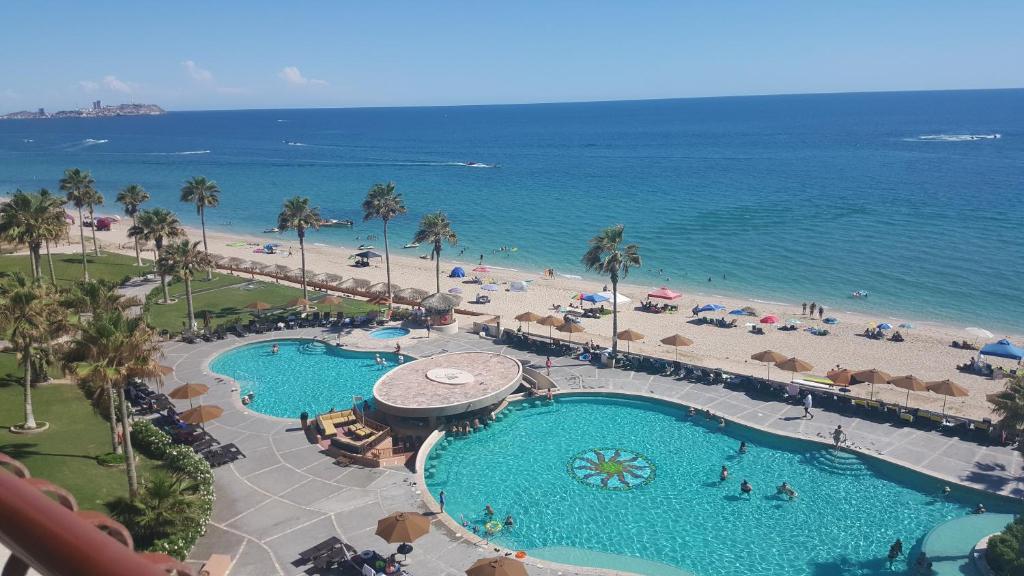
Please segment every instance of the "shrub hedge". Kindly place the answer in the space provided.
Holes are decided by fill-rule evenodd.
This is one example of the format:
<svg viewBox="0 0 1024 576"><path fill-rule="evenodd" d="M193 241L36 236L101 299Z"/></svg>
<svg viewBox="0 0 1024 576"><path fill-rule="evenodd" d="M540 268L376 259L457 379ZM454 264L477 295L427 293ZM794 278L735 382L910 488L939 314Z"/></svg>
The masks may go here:
<svg viewBox="0 0 1024 576"><path fill-rule="evenodd" d="M1024 574L1024 516L1019 516L1013 522L1009 524L1003 532L990 538L988 543L986 559L989 565L998 576L1019 576Z"/></svg>

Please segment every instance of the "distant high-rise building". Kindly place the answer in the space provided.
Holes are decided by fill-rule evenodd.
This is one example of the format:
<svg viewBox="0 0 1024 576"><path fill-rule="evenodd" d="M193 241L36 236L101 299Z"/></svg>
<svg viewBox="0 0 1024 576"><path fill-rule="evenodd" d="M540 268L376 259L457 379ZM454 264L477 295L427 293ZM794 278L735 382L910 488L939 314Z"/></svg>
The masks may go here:
<svg viewBox="0 0 1024 576"><path fill-rule="evenodd" d="M98 110L102 108L100 99L92 102L92 107L93 110Z"/></svg>
<svg viewBox="0 0 1024 576"><path fill-rule="evenodd" d="M44 116L46 115L44 107L43 109L41 106L38 110L38 115L40 116Z"/></svg>

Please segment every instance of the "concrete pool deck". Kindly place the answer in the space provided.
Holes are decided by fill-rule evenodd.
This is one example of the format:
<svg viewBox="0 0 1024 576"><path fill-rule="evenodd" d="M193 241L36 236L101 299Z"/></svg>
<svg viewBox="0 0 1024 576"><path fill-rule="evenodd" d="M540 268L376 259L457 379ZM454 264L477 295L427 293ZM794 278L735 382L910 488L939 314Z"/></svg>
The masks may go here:
<svg viewBox="0 0 1024 576"><path fill-rule="evenodd" d="M222 443L235 442L247 457L215 471L216 498L211 524L188 558L197 566L212 553L229 554L235 560L230 575L262 576L306 574L309 566L293 566L299 552L331 536L338 536L360 549L388 550L393 547L374 535L377 519L397 510L431 513L418 476L404 468L374 469L340 465L305 438L296 421L251 413L241 405L230 381L204 370L210 358L236 345L278 338L305 337L336 341L335 333L310 328L193 345L177 342L165 344L163 363L176 368L164 385L168 389L185 382L201 382L211 386L204 402L222 406L226 413L206 427ZM850 418L816 409L814 420L801 420L802 408L775 401L758 400L739 391L614 369L601 369L569 358L556 358L550 376L562 390L629 393L651 396L710 410L735 422L785 435L821 441L840 423L856 448L865 453L957 483L1018 498L1024 496L1021 454L1006 447L986 446L935 433ZM409 571L416 576L460 576L476 559L496 554L492 547L474 545L435 518L432 532L415 542ZM525 366L542 367L545 358L515 350L469 334L439 335L436 331L430 338L414 335L403 342L403 350L418 359L446 352L475 351L500 352L521 360ZM621 572L574 567L530 559L530 576L617 574Z"/></svg>

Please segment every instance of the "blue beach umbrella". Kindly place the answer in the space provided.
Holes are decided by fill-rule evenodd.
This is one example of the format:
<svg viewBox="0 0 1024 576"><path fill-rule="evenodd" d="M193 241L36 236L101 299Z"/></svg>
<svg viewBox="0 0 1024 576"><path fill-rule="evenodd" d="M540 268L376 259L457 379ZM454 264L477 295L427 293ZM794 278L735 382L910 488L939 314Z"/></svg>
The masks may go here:
<svg viewBox="0 0 1024 576"><path fill-rule="evenodd" d="M584 294L581 299L581 300L593 303L598 303L607 301L611 298L596 293L591 294Z"/></svg>
<svg viewBox="0 0 1024 576"><path fill-rule="evenodd" d="M997 342L988 344L981 348L979 354L984 355L1017 360L1020 361L1024 356L1024 349L1014 346L1008 339L1002 339Z"/></svg>
<svg viewBox="0 0 1024 576"><path fill-rule="evenodd" d="M890 330L894 327L889 323L880 323L875 327L881 330Z"/></svg>
<svg viewBox="0 0 1024 576"><path fill-rule="evenodd" d="M827 317L822 321L826 324L833 325L840 323L838 319L834 317Z"/></svg>
<svg viewBox="0 0 1024 576"><path fill-rule="evenodd" d="M743 316L747 315L747 311L740 309L735 309L731 311L727 314L739 316Z"/></svg>
<svg viewBox="0 0 1024 576"><path fill-rule="evenodd" d="M711 312L724 310L725 306L718 304L706 304L701 306L697 310L697 312Z"/></svg>
<svg viewBox="0 0 1024 576"><path fill-rule="evenodd" d="M455 278L460 278L465 277L465 270L461 267L454 267L450 273L450 277Z"/></svg>

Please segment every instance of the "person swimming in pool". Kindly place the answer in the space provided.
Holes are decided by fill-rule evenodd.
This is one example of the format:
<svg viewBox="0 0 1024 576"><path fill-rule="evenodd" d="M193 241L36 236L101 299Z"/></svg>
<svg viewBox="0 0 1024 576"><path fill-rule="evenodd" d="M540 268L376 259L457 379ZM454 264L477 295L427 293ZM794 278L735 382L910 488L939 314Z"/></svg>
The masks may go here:
<svg viewBox="0 0 1024 576"><path fill-rule="evenodd" d="M750 497L752 493L752 487L750 483L745 479L741 483L740 487L741 493Z"/></svg>
<svg viewBox="0 0 1024 576"><path fill-rule="evenodd" d="M748 449L747 444L745 441L741 441L738 452L739 451L740 454L744 454L748 452Z"/></svg>
<svg viewBox="0 0 1024 576"><path fill-rule="evenodd" d="M274 355L278 354L279 352L279 345L276 343L274 343L271 350Z"/></svg>
<svg viewBox="0 0 1024 576"><path fill-rule="evenodd" d="M784 481L781 485L777 487L777 494L786 496L789 500L793 500L797 497L797 493L788 483Z"/></svg>
<svg viewBox="0 0 1024 576"><path fill-rule="evenodd" d="M720 472L720 482L725 482L728 478L729 472L727 466L723 465Z"/></svg>
<svg viewBox="0 0 1024 576"><path fill-rule="evenodd" d="M507 515L504 521L504 525L507 527L513 527L515 522L513 517L511 514Z"/></svg>
<svg viewBox="0 0 1024 576"><path fill-rule="evenodd" d="M485 512L487 516L491 517L495 516L495 512L491 505L487 504L486 506L485 504Z"/></svg>

